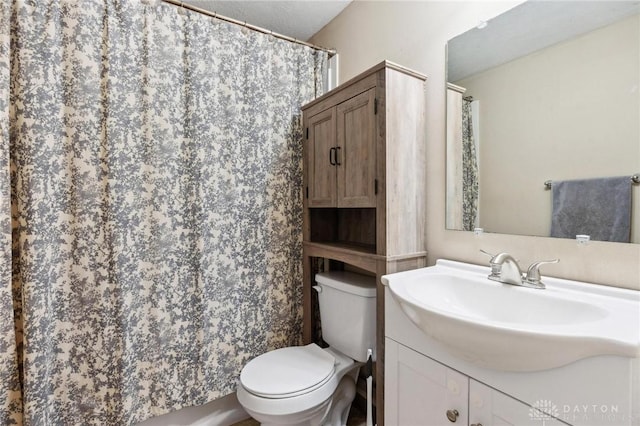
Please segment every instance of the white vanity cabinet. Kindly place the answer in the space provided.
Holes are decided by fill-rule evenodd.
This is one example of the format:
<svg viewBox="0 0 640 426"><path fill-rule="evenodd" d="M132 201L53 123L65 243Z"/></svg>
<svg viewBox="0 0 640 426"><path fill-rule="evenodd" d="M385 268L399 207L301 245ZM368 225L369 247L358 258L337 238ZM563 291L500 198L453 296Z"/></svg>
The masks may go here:
<svg viewBox="0 0 640 426"><path fill-rule="evenodd" d="M637 358L606 355L590 357L559 367L537 371L506 371L478 366L474 361L452 353L447 346L421 331L401 308L386 284L385 286L385 425L412 426L438 425L493 426L511 425L524 426L640 426L640 376ZM457 412L453 422L448 419L447 412Z"/></svg>
<svg viewBox="0 0 640 426"><path fill-rule="evenodd" d="M468 377L390 339L386 339L385 346L385 425L389 426L412 425L442 425L448 423L447 414L454 416L455 424L467 425L469 382Z"/></svg>
<svg viewBox="0 0 640 426"><path fill-rule="evenodd" d="M564 424L553 417L473 379L391 339L387 339L385 344L386 352L386 393L385 426L440 426L450 424L454 425L489 426L526 425L545 426L560 426Z"/></svg>

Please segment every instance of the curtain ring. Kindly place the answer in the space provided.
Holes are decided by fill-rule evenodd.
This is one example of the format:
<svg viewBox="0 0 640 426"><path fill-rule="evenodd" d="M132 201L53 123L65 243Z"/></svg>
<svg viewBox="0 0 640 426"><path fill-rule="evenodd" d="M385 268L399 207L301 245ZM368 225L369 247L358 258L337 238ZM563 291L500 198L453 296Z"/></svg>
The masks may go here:
<svg viewBox="0 0 640 426"><path fill-rule="evenodd" d="M187 12L184 6L185 6L184 1L180 1L179 10L178 8L178 13L182 15L186 15L187 13L185 12Z"/></svg>

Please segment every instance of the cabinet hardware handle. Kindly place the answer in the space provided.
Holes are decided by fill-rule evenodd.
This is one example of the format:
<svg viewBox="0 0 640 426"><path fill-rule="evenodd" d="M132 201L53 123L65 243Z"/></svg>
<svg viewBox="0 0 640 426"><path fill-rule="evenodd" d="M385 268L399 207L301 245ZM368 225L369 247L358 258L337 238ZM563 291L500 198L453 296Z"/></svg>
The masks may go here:
<svg viewBox="0 0 640 426"><path fill-rule="evenodd" d="M458 411L454 409L455 410L447 410L446 413L447 419L451 422L456 422L457 419L459 415L459 413Z"/></svg>
<svg viewBox="0 0 640 426"><path fill-rule="evenodd" d="M339 149L340 151L341 147L335 147L336 152L335 157L335 165L340 166L341 164L339 160Z"/></svg>
<svg viewBox="0 0 640 426"><path fill-rule="evenodd" d="M475 423L473 424L469 425L471 426L482 426L482 424L480 423Z"/></svg>
<svg viewBox="0 0 640 426"><path fill-rule="evenodd" d="M329 149L329 159L330 165L336 165L336 163L334 159L335 154L336 150L335 146Z"/></svg>

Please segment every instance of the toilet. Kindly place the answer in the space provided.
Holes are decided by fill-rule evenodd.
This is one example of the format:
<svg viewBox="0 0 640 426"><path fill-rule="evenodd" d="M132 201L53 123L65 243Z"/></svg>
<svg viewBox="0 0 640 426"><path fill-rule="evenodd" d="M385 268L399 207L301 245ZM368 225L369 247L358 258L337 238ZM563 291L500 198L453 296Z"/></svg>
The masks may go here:
<svg viewBox="0 0 640 426"><path fill-rule="evenodd" d="M372 348L375 355L376 305L376 281L374 277L343 271L316 273L315 280L317 285L313 287L318 293L323 339L330 347L322 348L315 344L277 349L254 358L242 370L236 396L248 414L265 426L274 425L345 426L351 404L355 396L357 379L360 366L367 361L368 350Z"/></svg>

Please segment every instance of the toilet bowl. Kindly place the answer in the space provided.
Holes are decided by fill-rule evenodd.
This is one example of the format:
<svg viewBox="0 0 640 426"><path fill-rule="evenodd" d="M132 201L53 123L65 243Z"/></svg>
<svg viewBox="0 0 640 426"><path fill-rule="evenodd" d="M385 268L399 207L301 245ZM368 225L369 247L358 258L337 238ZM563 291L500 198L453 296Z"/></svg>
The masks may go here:
<svg viewBox="0 0 640 426"><path fill-rule="evenodd" d="M278 349L261 355L250 361L242 370L237 391L238 400L247 413L264 425L345 426L351 403L354 399L359 368L367 358L367 349L375 348L375 278L347 272L338 271L318 274L316 278L321 320L324 340L332 346L324 349L315 344Z"/></svg>
<svg viewBox="0 0 640 426"><path fill-rule="evenodd" d="M252 360L243 370L237 392L239 402L251 416L263 425L345 425L348 409L355 395L355 385L360 364L330 348L323 349L315 344L305 346L284 348L269 352ZM338 413L336 419L330 419L329 413ZM255 375L261 369L263 374Z"/></svg>

